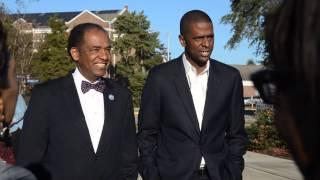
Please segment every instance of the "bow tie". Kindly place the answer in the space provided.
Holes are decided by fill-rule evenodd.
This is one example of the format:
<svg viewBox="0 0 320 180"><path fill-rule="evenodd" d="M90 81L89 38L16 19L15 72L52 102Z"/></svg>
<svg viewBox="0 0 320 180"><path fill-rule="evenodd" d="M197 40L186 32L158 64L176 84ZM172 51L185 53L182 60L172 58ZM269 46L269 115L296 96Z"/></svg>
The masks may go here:
<svg viewBox="0 0 320 180"><path fill-rule="evenodd" d="M93 89L99 92L103 93L104 90L106 86L105 83L106 82L102 80L97 83L93 84L86 81L82 81L81 85L81 89L83 93L85 93L89 91L91 89Z"/></svg>

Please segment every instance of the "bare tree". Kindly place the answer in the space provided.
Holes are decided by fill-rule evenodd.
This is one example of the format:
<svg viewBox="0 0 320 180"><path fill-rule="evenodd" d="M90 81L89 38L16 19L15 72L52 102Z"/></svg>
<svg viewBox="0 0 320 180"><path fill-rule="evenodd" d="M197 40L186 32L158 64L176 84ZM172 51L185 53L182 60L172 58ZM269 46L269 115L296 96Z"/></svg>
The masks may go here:
<svg viewBox="0 0 320 180"><path fill-rule="evenodd" d="M32 25L24 22L15 21L19 18L12 19L12 18L5 4L0 2L0 19L3 23L7 31L8 35L8 44L10 52L11 58L16 61L16 73L21 77L27 77L31 72L31 64L35 51L33 47L33 42ZM17 12L16 17L21 17L22 19L25 15L21 13L21 9L25 9L25 2L22 0L15 0L18 9ZM19 93L23 88L23 83L19 83ZM25 28L28 28L27 32Z"/></svg>

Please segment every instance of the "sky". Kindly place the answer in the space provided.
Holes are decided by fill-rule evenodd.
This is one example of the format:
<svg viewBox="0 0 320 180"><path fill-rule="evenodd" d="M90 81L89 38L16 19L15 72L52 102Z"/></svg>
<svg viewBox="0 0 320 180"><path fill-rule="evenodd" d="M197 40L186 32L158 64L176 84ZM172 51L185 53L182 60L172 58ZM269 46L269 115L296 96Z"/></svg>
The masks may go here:
<svg viewBox="0 0 320 180"><path fill-rule="evenodd" d="M197 9L204 11L210 16L214 24L215 40L214 50L211 57L227 64L246 64L249 59L253 59L255 62L261 60L261 57L256 56L255 51L255 47L249 47L248 41L244 40L234 49L230 50L225 48L226 43L230 39L232 34L230 25L225 25L220 22L222 16L228 14L230 11L230 0L23 0L23 5L18 7L15 0L0 0L0 2L4 2L10 13L17 13L17 6L22 13L34 13L57 12L73 11L92 10L106 10L123 9L127 5L130 12L134 11L139 12L143 11L147 17L151 24L151 30L155 32L159 32L159 39L167 48L168 46L172 58L178 57L184 50L181 46L178 39L179 31L179 23L183 14L190 10Z"/></svg>

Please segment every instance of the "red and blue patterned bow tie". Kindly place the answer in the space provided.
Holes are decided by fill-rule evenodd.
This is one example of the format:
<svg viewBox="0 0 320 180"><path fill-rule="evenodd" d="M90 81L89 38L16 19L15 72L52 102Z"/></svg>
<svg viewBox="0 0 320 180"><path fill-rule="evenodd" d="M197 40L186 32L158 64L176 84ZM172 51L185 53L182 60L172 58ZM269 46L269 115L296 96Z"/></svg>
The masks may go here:
<svg viewBox="0 0 320 180"><path fill-rule="evenodd" d="M104 90L106 86L105 83L106 82L102 80L97 83L93 84L86 81L82 81L81 85L81 89L83 93L85 93L89 91L91 89L93 89L99 92L103 93Z"/></svg>

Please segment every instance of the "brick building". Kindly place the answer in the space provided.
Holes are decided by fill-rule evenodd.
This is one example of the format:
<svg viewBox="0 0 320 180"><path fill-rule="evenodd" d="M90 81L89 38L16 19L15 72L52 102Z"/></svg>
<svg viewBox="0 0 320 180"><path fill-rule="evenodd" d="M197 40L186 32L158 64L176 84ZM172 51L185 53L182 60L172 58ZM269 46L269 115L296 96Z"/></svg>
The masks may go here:
<svg viewBox="0 0 320 180"><path fill-rule="evenodd" d="M38 13L14 14L9 15L14 21L13 25L18 29L26 33L32 33L33 37L33 46L35 50L37 49L39 44L44 41L45 35L52 32L48 24L49 17L55 16L64 21L67 28L67 32L75 26L81 23L89 22L98 24L105 28L109 32L110 37L115 38L115 35L113 34L114 30L112 27L112 25L116 20L118 16L128 12L128 7L126 6L122 9L115 10L111 10L91 11L87 10L72 12L60 12Z"/></svg>

